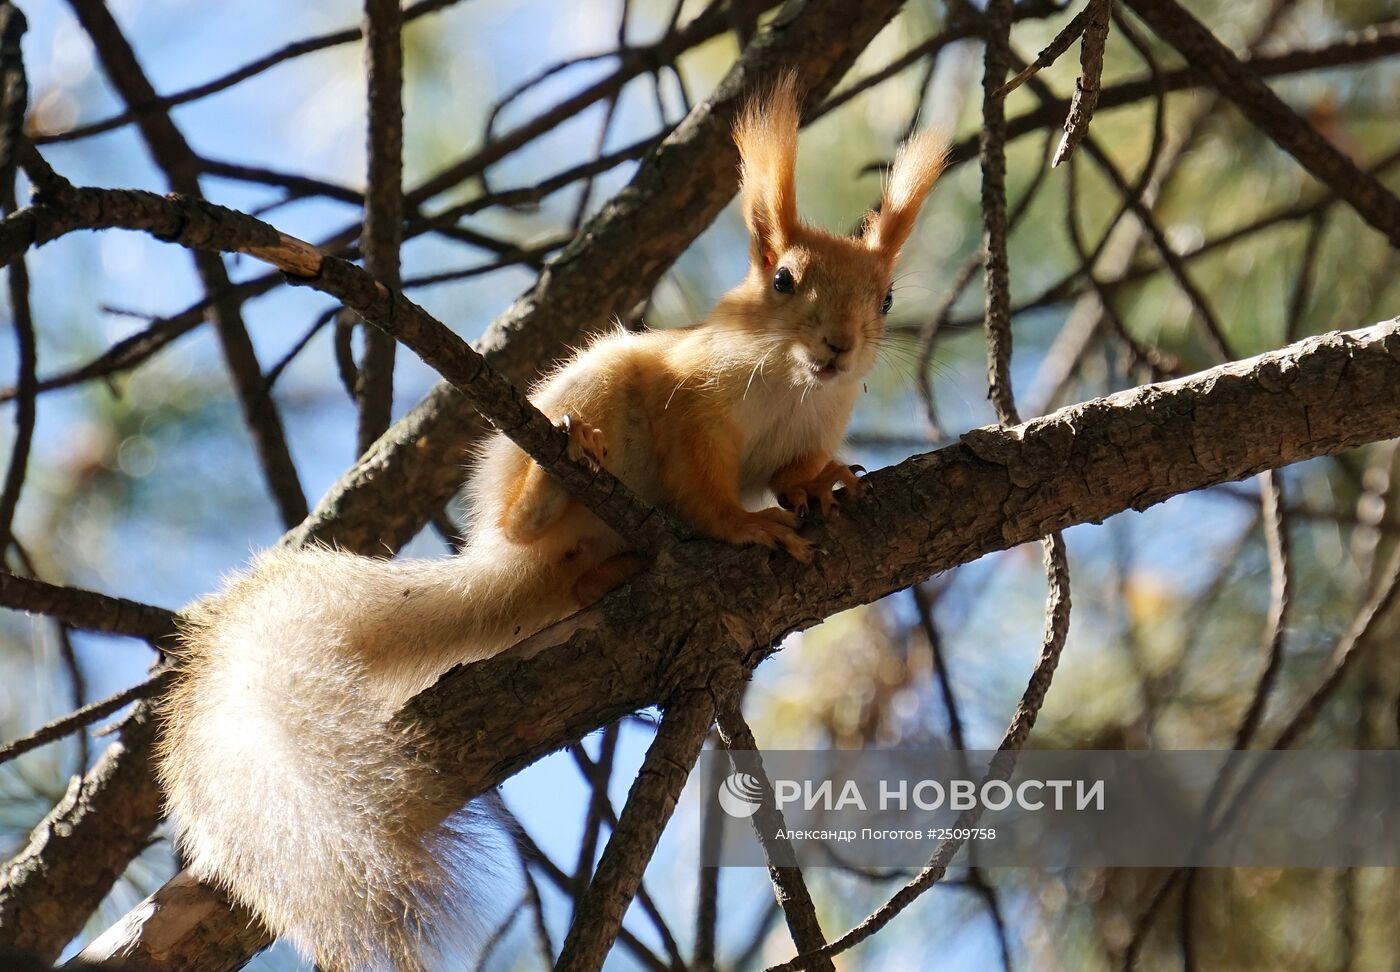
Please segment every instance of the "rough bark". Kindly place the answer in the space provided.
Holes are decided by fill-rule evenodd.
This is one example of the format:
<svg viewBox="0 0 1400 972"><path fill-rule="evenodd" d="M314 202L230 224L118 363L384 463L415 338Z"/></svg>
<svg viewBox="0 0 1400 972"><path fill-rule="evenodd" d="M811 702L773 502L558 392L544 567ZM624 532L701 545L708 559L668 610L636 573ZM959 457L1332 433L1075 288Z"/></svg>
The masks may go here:
<svg viewBox="0 0 1400 972"><path fill-rule="evenodd" d="M786 839L787 824L775 801L770 803L767 796L772 790L772 785L763 767L762 756L752 731L743 717L738 698L731 698L717 710L718 729L735 771L746 773L758 780L764 789L765 798L749 822L762 847L775 898L782 911L794 945L800 953L816 951L827 943L812 899L790 841ZM836 972L831 960L821 960L814 965L815 972Z"/></svg>
<svg viewBox="0 0 1400 972"><path fill-rule="evenodd" d="M128 751L148 752L155 732L147 704L141 703L122 724L119 741L110 746L86 777L74 777L65 796L33 830L28 846L7 864L0 885L0 925L5 928L4 945L32 952L52 962L110 890L113 876L124 871L128 862L145 848L161 814L161 802L149 759L126 759ZM91 813L93 792L104 792L103 813ZM64 889L61 898L50 893L55 886ZM63 853L53 853L56 844L63 844Z"/></svg>
<svg viewBox="0 0 1400 972"><path fill-rule="evenodd" d="M751 667L771 653L783 636L956 566L1071 526L1154 505L1173 496L1400 434L1400 319L1356 331L1336 332L1171 382L1149 385L1060 410L1012 429L974 429L953 445L871 474L867 499L844 506L840 516L807 532L825 552L810 568L764 552L692 540L679 546L676 563L644 574L624 589L493 659L454 670L407 705L404 715L429 725L442 757L462 777L464 797L483 791L539 757L628 712L665 700L675 687L696 684L726 653Z"/></svg>
<svg viewBox="0 0 1400 972"><path fill-rule="evenodd" d="M174 633L176 616L174 612L129 600L71 587L65 587L0 571L0 606L58 618L74 628L138 637L158 641Z"/></svg>
<svg viewBox="0 0 1400 972"><path fill-rule="evenodd" d="M836 612L874 600L935 573L1053 532L1273 468L1400 434L1400 319L1356 331L1336 332L1168 383L1146 386L1074 406L1010 429L983 428L966 433L959 443L871 474L867 499L847 506L839 518L808 528L825 553L810 568L765 551L688 540L664 563L598 603L491 660L455 669L409 704L402 715L429 727L436 756L460 781L463 800L478 795L535 760L622 716L704 684L715 667L735 663L752 668L773 652L784 635L816 624ZM139 906L119 947L84 952L85 959L119 959L142 971L188 968L206 935L236 935L253 951L267 944L266 932L228 911L219 912L190 885L187 902L206 920L196 929L182 912ZM158 960L143 951L153 936L168 948Z"/></svg>
<svg viewBox="0 0 1400 972"><path fill-rule="evenodd" d="M579 336L608 326L615 317L625 317L650 294L660 276L725 206L737 188L737 157L729 129L751 86L787 67L796 70L812 105L834 86L859 53L902 4L888 0L874 0L854 11L840 2L790 3L754 40L709 100L692 111L646 160L631 183L611 201L546 268L535 285L492 324L476 346L493 366L518 384L527 385ZM326 538L330 533L359 546L400 546L461 486L463 450L483 433L483 423L467 403L444 382L388 431L333 488L307 521L291 534L297 542Z"/></svg>
<svg viewBox="0 0 1400 972"><path fill-rule="evenodd" d="M96 965L108 964L113 956L121 955L121 969L165 968L185 972L214 972L241 967L248 960L250 943L258 943L257 950L272 943L253 914L229 900L226 896L182 871L85 948L72 964L90 962ZM169 919L162 927L177 934L165 937L141 933L146 929Z"/></svg>
<svg viewBox="0 0 1400 972"><path fill-rule="evenodd" d="M619 932L624 915L641 885L642 876L700 751L715 715L716 703L710 691L701 687L673 700L663 716L661 724L628 795L626 803L597 868L578 905L554 972L588 972L601 968Z"/></svg>
<svg viewBox="0 0 1400 972"><path fill-rule="evenodd" d="M400 253L403 212L402 179L403 123L402 92L403 85L402 16L398 0L365 0L364 19L368 97L367 155L368 165L365 215L361 241L365 269L385 286L396 291L400 286ZM376 329L367 329L355 390L360 409L357 442L362 453L386 430L391 422L396 345L392 337Z"/></svg>
<svg viewBox="0 0 1400 972"><path fill-rule="evenodd" d="M785 69L794 69L813 104L830 91L863 48L900 8L900 0L873 0L856 10L829 0L798 1L786 5L754 39L710 99L698 106L642 164L632 182L583 228L575 242L547 266L536 285L501 316L478 345L490 363L519 385L528 384L568 343L628 312L650 293L662 273L726 204L737 186L737 156L730 138L730 125L751 89ZM460 486L465 450L487 427L466 401L444 382L382 436L332 489L311 516L282 539L289 544L324 542L366 554L397 548L409 540ZM135 936L170 933L159 959L141 968L190 968L206 935L222 940L220 927L241 943L244 957L223 967L235 968L268 942L265 931L227 908L213 908L215 926L187 936L177 928L190 902L182 895L180 908L147 909ZM123 758L147 764L151 753L133 748ZM716 27L706 22L703 29L719 32L727 21L722 15ZM17 241L9 236L0 240L0 250Z"/></svg>

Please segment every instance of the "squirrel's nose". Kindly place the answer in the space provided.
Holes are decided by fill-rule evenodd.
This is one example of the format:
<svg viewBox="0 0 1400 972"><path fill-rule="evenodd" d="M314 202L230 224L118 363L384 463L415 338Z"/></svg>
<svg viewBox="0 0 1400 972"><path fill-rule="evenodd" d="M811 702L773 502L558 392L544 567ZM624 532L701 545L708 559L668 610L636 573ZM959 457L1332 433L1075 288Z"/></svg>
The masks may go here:
<svg viewBox="0 0 1400 972"><path fill-rule="evenodd" d="M853 346L849 343L843 343L835 341L828 337L824 339L824 343L833 356L838 357L850 351Z"/></svg>

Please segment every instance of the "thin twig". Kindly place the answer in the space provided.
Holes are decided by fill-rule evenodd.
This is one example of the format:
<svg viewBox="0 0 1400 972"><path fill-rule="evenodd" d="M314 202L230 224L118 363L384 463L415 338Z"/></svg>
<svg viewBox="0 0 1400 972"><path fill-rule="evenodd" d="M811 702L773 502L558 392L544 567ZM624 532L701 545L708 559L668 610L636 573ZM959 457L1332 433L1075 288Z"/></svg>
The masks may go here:
<svg viewBox="0 0 1400 972"><path fill-rule="evenodd" d="M622 918L641 881L641 877L713 721L716 701L707 688L679 696L666 710L654 740L647 753L591 883L581 899L555 968L557 972L581 972L600 968L621 926Z"/></svg>
<svg viewBox="0 0 1400 972"><path fill-rule="evenodd" d="M226 296L232 285L222 259L213 252L194 252L194 265L212 302L213 319L225 363L256 450L270 494L288 528L306 518L309 509L274 400L260 393L265 382L238 302ZM102 0L68 0L89 37L112 84L128 106L155 104L159 99L113 15ZM198 159L166 110L156 109L139 114L136 120L146 145L174 191L196 199L201 198Z"/></svg>
<svg viewBox="0 0 1400 972"><path fill-rule="evenodd" d="M826 939L818 920L815 907L790 842L783 836L788 828L773 796L772 785L765 771L755 738L743 715L737 697L724 701L718 711L718 724L721 736L735 771L745 773L754 778L763 790L763 799L750 821L762 848L776 899L781 908L794 944L800 954L816 952L825 947ZM809 968L821 972L835 972L831 959L824 957L813 961Z"/></svg>
<svg viewBox="0 0 1400 972"><path fill-rule="evenodd" d="M1064 125L1064 135L1050 164L1056 167L1069 158L1088 130L1099 97L1103 67L1104 50L1109 30L1113 0L1090 0L1086 11L1088 15L1081 43L1081 73L1076 80L1075 90Z"/></svg>
<svg viewBox="0 0 1400 972"><path fill-rule="evenodd" d="M1086 4L1056 36L1046 47L1041 50L1035 59L998 89L997 95L1004 98L1032 76L1050 66L1084 34L1092 19L1098 16L1098 8L1104 5L1098 0L1090 0Z"/></svg>
<svg viewBox="0 0 1400 972"><path fill-rule="evenodd" d="M721 869L711 862L717 859L723 845L725 821L717 801L706 799L702 805L700 827L700 857L693 955L693 964L697 972L715 972L719 923L720 879ZM713 758L708 764L706 774L701 783L703 794L716 793L725 777L721 761ZM718 747L718 734L711 733L711 751Z"/></svg>
<svg viewBox="0 0 1400 972"><path fill-rule="evenodd" d="M1011 382L1010 362L1012 351L1007 243L1008 236L1005 179L1005 149L1006 127L1004 103L997 93L1004 79L1010 59L1009 38L1011 3L1007 0L989 0L987 8L988 25L985 40L983 91L983 123L980 135L981 201L983 224L984 313L987 342L987 361L988 393L1001 425L1015 425L1020 423Z"/></svg>
<svg viewBox="0 0 1400 972"><path fill-rule="evenodd" d="M1046 624L1040 653L1028 684L1000 744L987 779L1007 779L1014 768L1014 756L1027 739L1045 699L1067 635L1070 609L1068 567L1058 532L1047 542L1046 567L1050 578L1046 609ZM766 972L795 972L800 969L809 969L813 960L842 953L870 938L945 876L952 860L966 841L950 839L941 843L926 866L878 909L840 938L816 952L802 954L787 962L770 967ZM980 813L980 808L962 813L954 824L955 829L973 827Z"/></svg>
<svg viewBox="0 0 1400 972"><path fill-rule="evenodd" d="M165 668L140 683L106 698L81 707L63 717L52 721L24 737L0 747L0 765L23 754L76 732L136 701L158 695L170 684L173 670Z"/></svg>
<svg viewBox="0 0 1400 972"><path fill-rule="evenodd" d="M1382 233L1394 245L1400 246L1400 199L1374 177L1368 174L1306 122L1204 26L1174 0L1126 0L1153 30L1182 54L1194 68L1209 78L1224 96L1233 101L1248 119L1315 177L1332 188L1365 221Z"/></svg>
<svg viewBox="0 0 1400 972"><path fill-rule="evenodd" d="M953 748L961 754L965 754L967 749L964 726L943 647L943 641L934 616L934 604L925 588L914 584L910 589L919 621L929 648L932 665L949 723L949 733ZM987 879L981 868L976 866L975 844L969 850L968 884L982 899L988 910L997 939L1004 972L1013 972L1010 940L998 890Z"/></svg>
<svg viewBox="0 0 1400 972"><path fill-rule="evenodd" d="M653 44L599 55L598 58L616 56L619 64L612 73L508 132L498 135L493 132L494 121L503 105L542 79L537 77L506 97L489 115L484 144L476 151L410 191L407 196L409 203L418 204L486 171L488 166L575 116L584 109L612 95L634 77L652 70L657 64L670 64L684 52L726 31L730 26L723 4L713 3L689 22L665 34Z"/></svg>
<svg viewBox="0 0 1400 972"><path fill-rule="evenodd" d="M383 285L394 290L400 287L400 252L403 217L402 170L403 114L402 100L403 57L399 0L365 0L363 27L366 42L368 174L361 245L366 271ZM363 455L391 423L396 343L391 335L373 327L366 329L363 354L357 372L356 396L358 407L357 451Z"/></svg>
<svg viewBox="0 0 1400 972"><path fill-rule="evenodd" d="M82 124L61 132L39 133L33 137L37 144L72 141L111 131L137 121L149 113L166 110L201 99L225 90L295 58L358 40L363 36L358 26L315 36L291 43L232 72L177 93L134 105L104 120ZM403 21L408 22L455 4L461 0L419 0L403 9Z"/></svg>
<svg viewBox="0 0 1400 972"><path fill-rule="evenodd" d="M37 342L30 301L30 282L26 260L18 259L7 268L11 325L14 330L17 366L15 432L0 494L0 570L11 545L15 515L25 481L37 416ZM7 215L16 210L15 184L18 162L24 140L24 118L28 100L28 88L20 43L28 25L23 13L11 3L0 4L0 211Z"/></svg>

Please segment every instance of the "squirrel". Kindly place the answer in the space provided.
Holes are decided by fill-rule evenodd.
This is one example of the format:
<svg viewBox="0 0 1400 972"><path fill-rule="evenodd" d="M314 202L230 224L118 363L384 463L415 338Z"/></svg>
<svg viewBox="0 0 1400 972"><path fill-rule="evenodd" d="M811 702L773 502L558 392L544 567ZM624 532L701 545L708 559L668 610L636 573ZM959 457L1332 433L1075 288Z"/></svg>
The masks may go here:
<svg viewBox="0 0 1400 972"><path fill-rule="evenodd" d="M490 828L466 818L450 787L429 765L408 755L415 739L391 718L404 702L454 665L489 657L602 597L644 566L644 559L498 432L482 448L467 490L472 522L468 541L456 557L427 561L384 560L319 548L272 551L185 617L176 684L162 707L158 767L176 837L192 875L223 889L325 970L424 968L469 911L471 873L479 874ZM743 109L733 131L741 159L741 206L750 236L748 272L700 324L686 328L604 334L540 382L530 398L547 416L568 428L571 455L606 468L645 500L678 516L701 535L730 543L764 545L809 562L812 545L797 532L805 513L830 513L840 492L862 493L856 470L834 458L865 376L873 365L893 299L892 269L947 155L947 139L937 131L915 134L896 154L878 211L867 213L856 236L835 235L800 223L793 189L800 101L790 76Z"/></svg>

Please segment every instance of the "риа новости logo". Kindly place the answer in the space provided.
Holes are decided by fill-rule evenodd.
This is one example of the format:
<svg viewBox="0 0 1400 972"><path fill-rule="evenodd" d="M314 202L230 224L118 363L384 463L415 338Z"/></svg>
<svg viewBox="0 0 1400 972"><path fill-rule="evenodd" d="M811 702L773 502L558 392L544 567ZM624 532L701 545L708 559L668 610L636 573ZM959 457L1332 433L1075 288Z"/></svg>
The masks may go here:
<svg viewBox="0 0 1400 972"><path fill-rule="evenodd" d="M729 775L720 786L717 794L720 807L733 818L750 818L760 808L763 798L763 787L755 777L746 773L735 772Z"/></svg>

